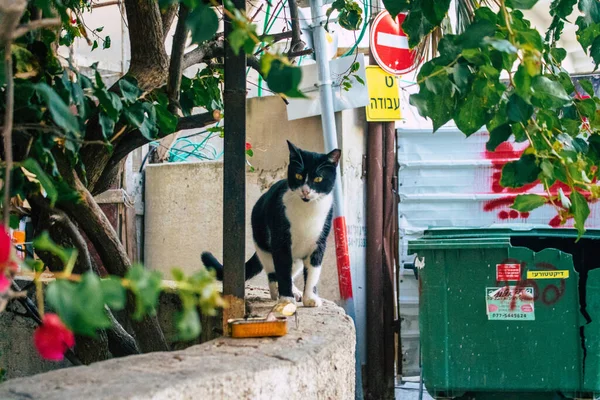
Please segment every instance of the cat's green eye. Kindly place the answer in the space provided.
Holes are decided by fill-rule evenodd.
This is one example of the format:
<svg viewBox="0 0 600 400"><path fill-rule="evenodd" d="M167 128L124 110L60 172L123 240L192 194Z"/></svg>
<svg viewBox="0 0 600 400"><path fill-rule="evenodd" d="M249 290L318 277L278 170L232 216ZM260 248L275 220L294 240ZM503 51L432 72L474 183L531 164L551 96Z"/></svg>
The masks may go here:
<svg viewBox="0 0 600 400"><path fill-rule="evenodd" d="M322 182L323 178L321 177L315 177L314 180L315 183L319 183Z"/></svg>
<svg viewBox="0 0 600 400"><path fill-rule="evenodd" d="M295 176L297 180L303 180L303 176L300 174L296 174Z"/></svg>

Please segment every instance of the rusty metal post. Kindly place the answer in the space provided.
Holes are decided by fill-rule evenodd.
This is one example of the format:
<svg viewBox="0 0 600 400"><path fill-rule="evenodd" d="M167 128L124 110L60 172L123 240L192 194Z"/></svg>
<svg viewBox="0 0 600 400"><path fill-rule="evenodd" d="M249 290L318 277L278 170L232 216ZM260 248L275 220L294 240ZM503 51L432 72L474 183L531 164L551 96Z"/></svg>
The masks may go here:
<svg viewBox="0 0 600 400"><path fill-rule="evenodd" d="M396 185L396 173L397 172L395 122L383 123L384 150L383 209L383 263L383 315L384 331L383 342L385 358L384 381L385 385L383 389L386 396L393 398L395 382L395 355L396 351L395 330L396 315L394 293L394 268L398 255L397 216L398 205Z"/></svg>
<svg viewBox="0 0 600 400"><path fill-rule="evenodd" d="M245 206L246 184L245 180L246 158L245 152L246 134L246 54L242 51L235 55L226 39L225 44L224 88L224 114L232 117L226 119L224 126L223 218L223 294L230 307L224 311L223 318L224 333L228 318L244 317L245 312L245 229L246 225L245 216ZM230 20L225 16L225 37L227 38L233 27ZM233 0L234 7L245 12L245 0Z"/></svg>
<svg viewBox="0 0 600 400"><path fill-rule="evenodd" d="M383 296L383 205L383 123L368 123L367 157L367 277L367 362L366 367L367 399L383 399L385 381L384 377L385 365L385 349L383 341L384 335Z"/></svg>

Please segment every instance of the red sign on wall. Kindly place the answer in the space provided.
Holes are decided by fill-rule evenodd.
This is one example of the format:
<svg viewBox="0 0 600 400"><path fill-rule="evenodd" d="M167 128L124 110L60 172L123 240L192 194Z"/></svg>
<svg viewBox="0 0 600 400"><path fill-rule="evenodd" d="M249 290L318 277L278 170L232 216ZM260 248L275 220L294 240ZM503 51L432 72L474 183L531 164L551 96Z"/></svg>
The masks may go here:
<svg viewBox="0 0 600 400"><path fill-rule="evenodd" d="M417 65L415 61L415 52L409 48L407 36L402 29L401 26L406 17L406 14L399 14L395 21L387 11L380 12L372 23L370 37L370 45L371 53L378 65L387 72L395 75L399 75L407 73L415 69Z"/></svg>
<svg viewBox="0 0 600 400"><path fill-rule="evenodd" d="M501 282L514 281L521 281L521 264L496 264L496 280Z"/></svg>

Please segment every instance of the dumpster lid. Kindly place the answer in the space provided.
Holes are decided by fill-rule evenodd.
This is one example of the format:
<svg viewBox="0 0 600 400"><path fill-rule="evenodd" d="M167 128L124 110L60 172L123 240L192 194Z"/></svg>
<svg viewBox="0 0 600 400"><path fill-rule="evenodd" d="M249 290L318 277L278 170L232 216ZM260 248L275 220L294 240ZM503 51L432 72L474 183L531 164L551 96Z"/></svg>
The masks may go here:
<svg viewBox="0 0 600 400"><path fill-rule="evenodd" d="M556 237L574 240L577 238L577 233L571 229L457 229L435 228L425 231L420 237L408 238L409 245L412 249L437 247L450 248L459 247L464 249L485 247L490 248L502 248L510 246L510 237L558 238ZM600 239L600 230L588 230L583 236L583 238L592 239Z"/></svg>

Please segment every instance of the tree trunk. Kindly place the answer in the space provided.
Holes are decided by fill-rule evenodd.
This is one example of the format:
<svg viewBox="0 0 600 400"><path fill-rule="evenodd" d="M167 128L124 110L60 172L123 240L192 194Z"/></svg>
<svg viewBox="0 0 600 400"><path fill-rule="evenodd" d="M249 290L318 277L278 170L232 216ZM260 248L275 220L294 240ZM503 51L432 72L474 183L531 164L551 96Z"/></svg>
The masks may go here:
<svg viewBox="0 0 600 400"><path fill-rule="evenodd" d="M110 222L90 193L70 167L68 163L61 154L55 153L58 167L62 177L81 195L82 199L78 202L70 202L59 205L79 226L90 240L99 254L103 264L109 273L123 277L131 266L131 263L124 248ZM140 321L134 321L131 317L135 311L135 305L130 296L126 309L130 318L133 329L140 348L143 352L162 351L169 351L168 346L156 317L147 317Z"/></svg>
<svg viewBox="0 0 600 400"><path fill-rule="evenodd" d="M128 74L136 78L139 86L143 91L148 91L160 86L166 81L168 68L168 58L165 50L164 41L163 25L160 11L157 0L125 0L129 32L131 44L131 62Z"/></svg>

